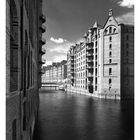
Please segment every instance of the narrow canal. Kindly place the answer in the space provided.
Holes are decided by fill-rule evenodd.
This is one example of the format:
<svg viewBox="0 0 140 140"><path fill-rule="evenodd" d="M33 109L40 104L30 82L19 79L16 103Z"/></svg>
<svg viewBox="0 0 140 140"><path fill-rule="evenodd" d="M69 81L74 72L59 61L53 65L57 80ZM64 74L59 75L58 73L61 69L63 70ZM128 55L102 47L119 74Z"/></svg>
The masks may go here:
<svg viewBox="0 0 140 140"><path fill-rule="evenodd" d="M48 91L44 89L40 93L40 106L38 122L37 126L35 130L35 140L133 140L134 134L133 130L134 128L134 119L133 115L134 111L133 106L133 101L122 101L124 102L119 101L99 99L81 95L73 94L67 94L61 91Z"/></svg>

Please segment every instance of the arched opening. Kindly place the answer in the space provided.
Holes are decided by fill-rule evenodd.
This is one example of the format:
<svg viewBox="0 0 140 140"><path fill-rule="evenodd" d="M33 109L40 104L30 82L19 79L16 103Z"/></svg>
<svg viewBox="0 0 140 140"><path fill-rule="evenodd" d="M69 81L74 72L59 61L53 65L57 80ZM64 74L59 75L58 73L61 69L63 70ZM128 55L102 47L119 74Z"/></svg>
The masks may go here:
<svg viewBox="0 0 140 140"><path fill-rule="evenodd" d="M11 4L10 9L10 91L12 92L17 90L18 88L18 19L17 10L14 0L10 0L10 6Z"/></svg>

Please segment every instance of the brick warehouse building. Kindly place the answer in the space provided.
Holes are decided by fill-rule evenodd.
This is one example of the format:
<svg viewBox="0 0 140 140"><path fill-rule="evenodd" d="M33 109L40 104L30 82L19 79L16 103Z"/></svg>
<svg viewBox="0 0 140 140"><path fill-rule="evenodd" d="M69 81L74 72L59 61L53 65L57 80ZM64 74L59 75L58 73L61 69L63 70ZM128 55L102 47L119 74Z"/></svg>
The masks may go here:
<svg viewBox="0 0 140 140"><path fill-rule="evenodd" d="M67 64L66 66L67 61L66 60L62 60L64 61L52 63L52 65L44 66L44 74L42 76L42 83L47 83L51 82L60 83L67 78Z"/></svg>
<svg viewBox="0 0 140 140"><path fill-rule="evenodd" d="M74 75L74 77L68 77L70 85L67 85L71 87L66 90L79 93L86 94L97 97L102 98L111 98L115 99L128 98L134 98L134 25L127 25L122 23L118 23L116 19L114 18L112 10L109 10L109 15L107 20L104 26L102 27L96 22L88 31L84 36L85 41L79 44L80 45L71 46L67 56L68 63L68 73L72 73L69 75ZM83 67L81 63L83 58L82 54L82 50L80 50L79 55L79 63L76 59L77 54L75 53L79 46L85 46L86 50L86 76L85 81L81 80L74 83L77 79L77 74L81 79L83 77L81 70ZM73 58L73 61L69 61ZM85 86L82 86L84 82ZM73 67L73 70L70 68Z"/></svg>
<svg viewBox="0 0 140 140"><path fill-rule="evenodd" d="M6 0L6 140L33 140L33 135L35 123L38 111L39 102L39 98L38 91L41 85L41 73L42 75L41 65L45 62L42 62L42 56L45 52L41 45L45 44L45 40L42 37L42 33L45 32L45 26L41 24L45 23L45 18L42 14L42 0Z"/></svg>

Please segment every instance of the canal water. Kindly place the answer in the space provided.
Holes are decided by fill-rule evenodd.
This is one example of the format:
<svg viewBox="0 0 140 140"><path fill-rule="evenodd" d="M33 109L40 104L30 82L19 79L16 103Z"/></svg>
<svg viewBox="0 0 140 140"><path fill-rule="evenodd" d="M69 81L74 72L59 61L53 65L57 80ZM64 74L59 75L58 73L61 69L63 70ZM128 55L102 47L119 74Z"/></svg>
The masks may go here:
<svg viewBox="0 0 140 140"><path fill-rule="evenodd" d="M134 138L134 115L133 117L134 111L134 105L132 101L121 101L109 100L99 99L87 96L74 94L68 94L61 91L54 91L42 89L40 93L40 104L39 115L35 131L35 140L133 140Z"/></svg>

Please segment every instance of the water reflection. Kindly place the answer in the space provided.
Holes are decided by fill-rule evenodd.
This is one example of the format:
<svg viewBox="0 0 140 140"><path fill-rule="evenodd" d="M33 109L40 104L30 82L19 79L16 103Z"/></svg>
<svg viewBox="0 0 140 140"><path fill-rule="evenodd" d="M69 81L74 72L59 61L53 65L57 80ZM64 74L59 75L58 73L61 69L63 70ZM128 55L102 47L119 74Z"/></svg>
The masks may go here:
<svg viewBox="0 0 140 140"><path fill-rule="evenodd" d="M38 125L35 132L35 136L36 140L133 140L133 128L134 130L133 123L134 120L133 115L133 101L122 102L118 101L110 100L97 99L81 95L70 94L66 94L60 91L58 92L45 91L40 93L40 109L39 114Z"/></svg>

